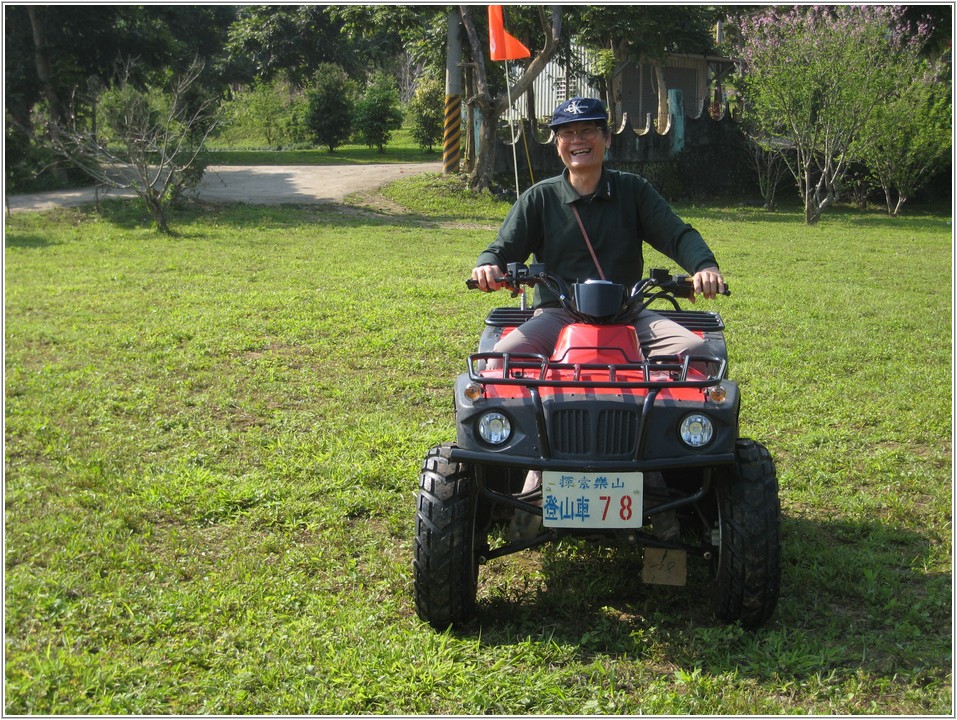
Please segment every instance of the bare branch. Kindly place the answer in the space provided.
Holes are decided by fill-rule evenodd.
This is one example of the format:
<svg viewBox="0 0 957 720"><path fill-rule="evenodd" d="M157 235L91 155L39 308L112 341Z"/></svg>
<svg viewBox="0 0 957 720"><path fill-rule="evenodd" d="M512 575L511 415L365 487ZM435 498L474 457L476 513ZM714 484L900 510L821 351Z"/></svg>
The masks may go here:
<svg viewBox="0 0 957 720"><path fill-rule="evenodd" d="M80 125L75 93L68 122L57 124L58 131L51 134L51 147L57 154L68 159L96 182L118 189L131 189L141 198L160 230L168 233L167 210L190 185L197 185L202 176L202 168L198 166L199 156L210 133L217 124L214 101L207 99L191 107L188 101L189 90L199 78L204 66L196 59L184 74L173 80L167 93L161 98L133 87L129 80L132 63L127 61L115 85L100 96L89 98L95 109L98 100L106 103L107 137L96 137Z"/></svg>

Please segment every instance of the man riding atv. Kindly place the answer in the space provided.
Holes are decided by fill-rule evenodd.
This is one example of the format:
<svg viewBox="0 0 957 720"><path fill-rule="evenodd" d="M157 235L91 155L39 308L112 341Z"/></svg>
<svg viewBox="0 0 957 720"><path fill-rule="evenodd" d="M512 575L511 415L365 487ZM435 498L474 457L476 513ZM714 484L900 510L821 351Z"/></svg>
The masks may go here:
<svg viewBox="0 0 957 720"><path fill-rule="evenodd" d="M648 584L684 585L687 558L705 561L711 580L710 605L716 618L754 628L765 622L776 607L780 582L779 504L776 472L769 451L759 442L739 436L740 390L729 377L723 319L715 312L683 310L677 300L729 294L714 257L698 232L681 220L642 177L603 168L603 157L610 144L605 109L598 100L575 98L558 107L551 123L566 172L529 188L510 211L497 238L480 257L467 285L487 292L505 287L522 296L522 308L496 307L487 315L478 346L454 385L456 439L430 448L422 464L416 503L414 587L417 615L439 630L470 622L477 612L479 568L493 560L568 537L643 547L642 578ZM642 241L679 263L691 277L654 269L643 279ZM534 311L525 307L525 290L535 291ZM649 304L670 301L672 309L648 311Z"/></svg>

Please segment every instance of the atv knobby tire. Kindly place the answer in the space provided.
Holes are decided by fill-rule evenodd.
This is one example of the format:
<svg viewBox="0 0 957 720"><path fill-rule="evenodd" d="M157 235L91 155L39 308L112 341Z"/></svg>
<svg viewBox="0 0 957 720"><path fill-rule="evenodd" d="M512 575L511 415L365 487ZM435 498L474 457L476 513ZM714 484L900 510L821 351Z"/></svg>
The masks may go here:
<svg viewBox="0 0 957 720"><path fill-rule="evenodd" d="M475 615L478 565L475 550L476 489L474 475L469 467L449 460L450 444L433 447L425 457L420 476L420 486L417 503L414 572L414 589L417 613L420 618L440 630L469 621Z"/></svg>
<svg viewBox="0 0 957 720"><path fill-rule="evenodd" d="M720 537L717 556L713 564L714 585L713 610L719 619L729 622L738 622L748 628L759 627L770 617L778 600L780 585L780 540L779 536L780 506L775 468L769 452L760 443L747 439L738 439L736 446L736 465L733 471L718 473L716 482L717 528Z"/></svg>

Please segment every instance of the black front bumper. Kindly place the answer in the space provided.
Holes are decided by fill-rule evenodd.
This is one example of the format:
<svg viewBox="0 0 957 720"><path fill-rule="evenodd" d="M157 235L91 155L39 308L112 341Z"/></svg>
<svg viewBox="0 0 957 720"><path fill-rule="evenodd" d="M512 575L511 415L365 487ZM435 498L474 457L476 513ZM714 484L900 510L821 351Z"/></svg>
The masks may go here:
<svg viewBox="0 0 957 720"><path fill-rule="evenodd" d="M573 470L585 472L618 472L639 471L646 472L670 469L708 467L733 464L735 460L734 452L712 453L659 458L647 460L612 460L590 459L581 460L534 457L464 449L460 447L453 447L450 452L450 458L456 462L518 468L530 470Z"/></svg>

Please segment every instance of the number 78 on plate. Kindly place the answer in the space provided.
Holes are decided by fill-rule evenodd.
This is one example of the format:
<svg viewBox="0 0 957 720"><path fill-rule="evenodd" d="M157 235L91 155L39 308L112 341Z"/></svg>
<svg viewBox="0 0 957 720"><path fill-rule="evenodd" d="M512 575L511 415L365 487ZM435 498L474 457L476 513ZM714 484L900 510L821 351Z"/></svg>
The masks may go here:
<svg viewBox="0 0 957 720"><path fill-rule="evenodd" d="M623 473L619 475L581 475L547 471L543 476L543 524L548 527L613 528L640 527L642 520L642 473Z"/></svg>

